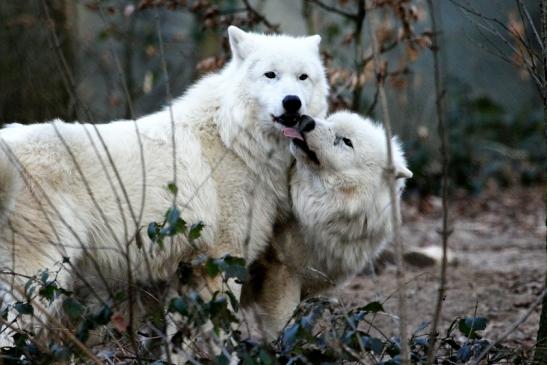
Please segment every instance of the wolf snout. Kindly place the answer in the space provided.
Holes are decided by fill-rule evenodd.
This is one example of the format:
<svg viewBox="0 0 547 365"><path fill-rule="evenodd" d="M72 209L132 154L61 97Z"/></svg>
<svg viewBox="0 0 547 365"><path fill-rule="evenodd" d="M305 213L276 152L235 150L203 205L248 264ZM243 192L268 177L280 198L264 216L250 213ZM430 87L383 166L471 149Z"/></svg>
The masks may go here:
<svg viewBox="0 0 547 365"><path fill-rule="evenodd" d="M304 133L312 131L315 127L315 122L313 118L307 115L302 115L301 119L298 126L298 130L302 133Z"/></svg>
<svg viewBox="0 0 547 365"><path fill-rule="evenodd" d="M289 113L293 114L298 113L301 107L302 107L302 103L299 97L295 95L288 95L283 98L283 99L282 103L283 107L287 113Z"/></svg>

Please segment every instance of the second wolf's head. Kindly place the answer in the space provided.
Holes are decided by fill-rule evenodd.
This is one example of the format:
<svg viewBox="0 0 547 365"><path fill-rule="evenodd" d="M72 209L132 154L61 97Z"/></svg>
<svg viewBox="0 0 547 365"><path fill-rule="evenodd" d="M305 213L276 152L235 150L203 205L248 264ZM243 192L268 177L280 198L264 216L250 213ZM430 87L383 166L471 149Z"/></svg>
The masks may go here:
<svg viewBox="0 0 547 365"><path fill-rule="evenodd" d="M284 134L292 139L291 150L297 161L295 174L291 183L293 203L293 208L299 221L312 236L318 232L335 237L343 231L349 241L360 240L365 237L377 236L372 240L378 243L388 238L391 231L391 209L387 169L388 163L386 138L384 127L350 112L339 112L329 116L326 120L304 117L300 130L292 130ZM407 167L402 149L397 139L393 138L390 142L395 170L396 187L399 194L404 186L405 179L413 175ZM333 223L341 219L345 222L342 226ZM318 230L317 227L331 227L333 232L328 228Z"/></svg>

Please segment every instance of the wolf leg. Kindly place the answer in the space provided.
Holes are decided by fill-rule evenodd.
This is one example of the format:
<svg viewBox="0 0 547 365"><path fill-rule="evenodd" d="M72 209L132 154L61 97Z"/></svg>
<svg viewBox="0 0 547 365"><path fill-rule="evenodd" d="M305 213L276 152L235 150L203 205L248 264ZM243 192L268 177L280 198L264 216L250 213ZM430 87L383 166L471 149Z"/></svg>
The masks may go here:
<svg viewBox="0 0 547 365"><path fill-rule="evenodd" d="M289 320L300 302L301 298L301 281L299 276L287 266L279 262L268 262L264 268L264 272L263 281L258 292L254 294L256 310L261 329L267 339L272 340L276 339L281 331Z"/></svg>

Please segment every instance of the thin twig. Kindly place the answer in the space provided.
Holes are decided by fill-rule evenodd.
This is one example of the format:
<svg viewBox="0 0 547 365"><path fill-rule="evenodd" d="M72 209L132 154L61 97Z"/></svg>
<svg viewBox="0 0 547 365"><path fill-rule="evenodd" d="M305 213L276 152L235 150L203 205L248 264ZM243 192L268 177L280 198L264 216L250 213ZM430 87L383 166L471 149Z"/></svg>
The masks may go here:
<svg viewBox="0 0 547 365"><path fill-rule="evenodd" d="M156 28L159 46L161 65L164 77L165 89L167 105L169 113L171 131L172 153L173 179L172 184L174 184L175 189L173 192L173 209L175 209L178 192L177 179L177 157L176 134L175 118L173 113L172 102L173 100L170 88L170 80L165 57L164 43L163 40L158 12L156 12ZM171 363L171 354L169 346L169 339L165 342L167 361ZM172 254L175 247L174 240L175 239L172 235L170 249Z"/></svg>
<svg viewBox="0 0 547 365"><path fill-rule="evenodd" d="M547 293L547 289L544 289L540 295L536 299L528 309L523 316L516 321L504 332L494 341L489 344L470 365L479 365L480 361L489 353L489 351L510 335L512 333L522 324L525 322L534 311L542 302L544 297Z"/></svg>
<svg viewBox="0 0 547 365"><path fill-rule="evenodd" d="M265 16L260 13L252 6L248 0L243 0L243 3L248 14L254 16L257 20L265 25L270 29L276 31L280 30L279 29L279 24L274 24L269 21Z"/></svg>
<svg viewBox="0 0 547 365"><path fill-rule="evenodd" d="M89 118L93 119L91 113L85 104L80 101L77 94L74 79L71 73L63 53L59 51L60 47L60 43L55 31L51 31L51 42L56 52L59 63L59 68L64 79L66 88L69 94L86 113ZM64 140L61 134L53 123L57 135L67 150L78 172L95 207L98 211L106 226L112 235L114 240L120 248L122 246L112 228L109 221L94 197L87 180L83 173L70 148ZM93 139L84 125L83 128L101 164L116 200L122 220L126 239L126 248L131 240L128 240L127 231L127 225L121 201L111 178ZM117 179L124 194L131 213L133 213L129 199L117 168L102 136L95 123L91 123L94 129ZM138 221L140 221L144 207L145 187L145 173L143 148L136 122L135 127L137 131L137 137L141 154L141 163L143 171L143 192L141 204L141 210ZM85 253L91 260L108 293L112 297L112 292L107 282L103 279L103 275L94 258L89 255L83 243L79 240ZM48 22L52 23L47 3L42 0L42 5ZM134 218L137 231L136 234L139 234L138 229L139 224ZM148 264L147 256L145 254L145 262ZM131 280L131 271L129 267L129 277Z"/></svg>
<svg viewBox="0 0 547 365"><path fill-rule="evenodd" d="M529 74L534 80L539 88L541 86L541 75L539 75L535 64L534 56L532 53L532 45L526 43L515 29L510 28L497 18L484 15L479 11L471 7L471 5L465 5L455 0L449 0L452 4L461 9L464 14L468 16L470 20L480 28L491 34L500 40L514 53L522 57L522 65L515 62L507 57L493 45L502 58L517 67L525 67ZM521 44L530 56L530 61L524 55L495 27L491 25L492 23L496 25L510 35L510 36ZM474 21L471 16L472 16L485 20L482 22ZM541 46L543 53L545 53L545 48Z"/></svg>
<svg viewBox="0 0 547 365"><path fill-rule="evenodd" d="M545 51L543 43L538 31L525 4L522 0L517 0L519 7L524 13L529 24L530 28L532 28L532 30L536 38L538 44L543 53Z"/></svg>
<svg viewBox="0 0 547 365"><path fill-rule="evenodd" d="M372 15L369 22L369 31L372 44L374 59L374 66L378 79L379 95L383 113L387 151L387 163L386 176L390 194L393 235L393 239L396 249L396 271L398 294L399 330L401 353L401 363L404 365L410 364L409 352L407 340L406 296L406 292L404 283L405 279L403 256L403 248L400 233L400 207L397 200L397 194L395 186L396 181L392 147L392 133L387 98L385 90L384 79L381 75L380 68L380 58L378 50L378 42L373 31L375 23Z"/></svg>
<svg viewBox="0 0 547 365"><path fill-rule="evenodd" d="M32 305L38 309L46 318L48 322L52 323L57 327L54 329L61 331L64 336L73 343L91 360L98 365L102 365L103 363L90 349L77 338L73 335L71 331L66 328L62 323L49 313L49 311L45 308L36 300L32 300ZM25 296L25 291L18 286L14 288L20 295ZM34 316L44 327L46 323L38 316ZM50 331L53 335L60 338L62 336L56 331Z"/></svg>
<svg viewBox="0 0 547 365"><path fill-rule="evenodd" d="M60 42L54 29L49 32L48 42L55 53L59 71L64 80L65 88L70 96L74 101L76 105L82 109L86 116L92 124L102 142L102 139L93 120L93 115L87 106L80 99L76 91L76 84L67 62L66 58L60 50L61 48ZM58 128L53 124L56 133L69 154L72 161L86 188L86 190L104 222L107 228L112 235L114 240L118 242L113 229L101 208L97 202L89 186L89 184L80 167L70 147L64 140ZM110 178L108 171L96 146L94 141L86 127L82 126L94 150L109 181L112 191L115 192L114 185ZM48 23L52 25L54 24L49 12L49 8L45 0L41 0L44 14ZM117 193L116 195L119 209L123 217L123 209ZM109 154L109 152L103 142L106 153ZM126 223L124 218L124 228ZM51 29L48 25L47 29Z"/></svg>
<svg viewBox="0 0 547 365"><path fill-rule="evenodd" d="M98 264L92 255L88 251L82 239L68 222L64 218L56 206L55 206L38 181L32 177L11 149L1 137L0 140L0 147L6 155L11 164L16 168L24 183L27 187L32 197L38 205L52 229L58 241L61 242L61 238L56 229L40 199L36 194L39 192L45 201L51 208L60 221L65 227L74 237L80 246L86 256L88 256L95 268L97 268ZM100 279L105 283L107 291L109 288L107 282L99 271ZM78 269L74 271L78 274ZM89 288L93 291L95 289Z"/></svg>
<svg viewBox="0 0 547 365"><path fill-rule="evenodd" d="M357 14L352 13L326 4L319 0L305 0L314 4L315 4L321 8L328 11L342 16L351 19L355 19L357 18Z"/></svg>
<svg viewBox="0 0 547 365"><path fill-rule="evenodd" d="M445 295L447 276L447 261L448 239L450 234L448 224L448 141L445 120L444 98L445 92L441 74L439 56L440 47L439 44L439 28L435 14L435 8L432 0L428 0L428 4L430 13L432 28L432 47L435 85L437 125L441 146L440 148L442 169L442 257L438 290L435 309L433 316L427 363L429 365L433 364L435 353L435 348L438 335L437 331L440 320Z"/></svg>

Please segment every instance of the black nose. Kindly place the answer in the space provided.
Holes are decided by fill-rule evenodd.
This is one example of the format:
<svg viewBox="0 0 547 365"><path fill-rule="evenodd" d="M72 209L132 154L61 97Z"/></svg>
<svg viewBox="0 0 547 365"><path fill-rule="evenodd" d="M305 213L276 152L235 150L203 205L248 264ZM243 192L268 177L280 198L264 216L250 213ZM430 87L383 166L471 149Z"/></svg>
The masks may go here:
<svg viewBox="0 0 547 365"><path fill-rule="evenodd" d="M299 124L299 128L298 128L300 132L308 132L312 131L315 127L315 123L314 119L309 116L305 115L303 115L301 119Z"/></svg>
<svg viewBox="0 0 547 365"><path fill-rule="evenodd" d="M292 95L288 95L283 99L282 103L284 108L286 112L291 113L297 113L300 109L302 105L301 101L298 96Z"/></svg>

